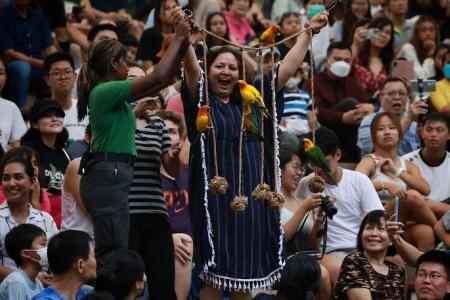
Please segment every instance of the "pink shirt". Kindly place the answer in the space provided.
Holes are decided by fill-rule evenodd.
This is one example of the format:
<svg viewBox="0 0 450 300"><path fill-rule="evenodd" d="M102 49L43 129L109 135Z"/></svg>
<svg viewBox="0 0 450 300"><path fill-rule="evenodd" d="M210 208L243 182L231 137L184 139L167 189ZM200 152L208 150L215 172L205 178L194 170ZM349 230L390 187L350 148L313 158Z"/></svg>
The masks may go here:
<svg viewBox="0 0 450 300"><path fill-rule="evenodd" d="M255 33L250 25L247 20L243 17L238 20L237 20L233 17L229 11L224 11L223 13L227 22L229 29L229 33L230 37L233 36L240 45L245 45L248 38L252 39L255 37Z"/></svg>
<svg viewBox="0 0 450 300"><path fill-rule="evenodd" d="M40 197L41 203L41 209L39 210L49 213L51 212L51 208L49 196L45 190L41 189L41 199ZM0 205L4 203L5 201L5 197L1 188L1 185L0 188Z"/></svg>

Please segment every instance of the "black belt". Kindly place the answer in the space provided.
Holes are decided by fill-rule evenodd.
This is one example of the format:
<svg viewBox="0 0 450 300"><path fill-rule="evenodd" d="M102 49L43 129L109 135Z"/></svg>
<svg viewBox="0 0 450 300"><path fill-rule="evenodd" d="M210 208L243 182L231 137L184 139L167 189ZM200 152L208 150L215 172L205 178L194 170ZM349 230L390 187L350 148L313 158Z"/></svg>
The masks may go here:
<svg viewBox="0 0 450 300"><path fill-rule="evenodd" d="M90 154L90 160L95 161L102 161L121 162L126 163L130 165L133 165L135 161L135 156L128 154L123 154L108 152L96 152Z"/></svg>

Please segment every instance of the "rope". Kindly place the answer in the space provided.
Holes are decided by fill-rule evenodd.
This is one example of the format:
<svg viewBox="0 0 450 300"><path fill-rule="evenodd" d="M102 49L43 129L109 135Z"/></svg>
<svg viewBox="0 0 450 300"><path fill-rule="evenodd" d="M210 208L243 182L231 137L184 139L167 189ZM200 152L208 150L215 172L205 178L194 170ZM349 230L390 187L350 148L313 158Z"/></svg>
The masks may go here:
<svg viewBox="0 0 450 300"><path fill-rule="evenodd" d="M271 85L272 91L272 98L271 100L273 120L272 124L273 126L273 136L272 134L273 142L273 159L274 171L274 192L278 193L280 189L280 185L278 183L278 176L279 176L277 159L278 153L278 146L277 129L278 129L276 109L276 94L275 88L276 90L275 79L275 53L272 47L271 52L272 73Z"/></svg>
<svg viewBox="0 0 450 300"><path fill-rule="evenodd" d="M210 112L209 92L208 81L208 74L207 57L207 53L206 34L204 33L202 34L203 38L203 53L205 81L205 98L206 104L208 108L207 112L211 125L212 142L213 146L213 156L215 171L215 175L218 176L218 164L217 153L216 136L215 127L213 123L212 116Z"/></svg>
<svg viewBox="0 0 450 300"><path fill-rule="evenodd" d="M313 32L311 31L309 32L310 36L310 41L309 45L310 59L311 87L311 91L312 109L313 115L315 111L315 99L314 80L314 61L312 47L312 42ZM315 145L315 141L316 125L317 119L315 118L313 119L312 128L312 136L313 142Z"/></svg>
<svg viewBox="0 0 450 300"><path fill-rule="evenodd" d="M264 182L264 170L265 164L264 159L265 149L264 144L261 140L260 143L260 151L261 155L260 164L260 183L263 184ZM261 94L264 98L264 84L263 63L263 50L260 50L260 63L259 61L260 67L261 78L260 81L260 88ZM261 136L264 136L264 118L262 114L261 113L261 117L260 132Z"/></svg>
<svg viewBox="0 0 450 300"><path fill-rule="evenodd" d="M245 105L243 102L242 107L242 113L240 129L239 142L239 160L238 173L239 171L238 178L238 190L237 195L240 196L242 191L242 178L243 166L242 168L243 155L242 151L243 145L243 136L245 117ZM244 49L240 48L241 54L241 58L242 66L243 80L246 81L246 71L244 57Z"/></svg>

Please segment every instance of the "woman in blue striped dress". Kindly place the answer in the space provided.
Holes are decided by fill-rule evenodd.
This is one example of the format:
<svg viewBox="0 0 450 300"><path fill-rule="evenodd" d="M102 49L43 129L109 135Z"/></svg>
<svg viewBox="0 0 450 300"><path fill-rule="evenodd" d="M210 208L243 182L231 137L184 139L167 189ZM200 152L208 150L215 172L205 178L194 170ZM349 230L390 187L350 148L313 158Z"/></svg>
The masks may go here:
<svg viewBox="0 0 450 300"><path fill-rule="evenodd" d="M256 202L251 195L253 190L260 182L260 162L262 158L258 139L244 132L242 151L239 151L239 141L242 112L242 102L237 84L242 75L241 59L239 51L227 46L209 52L207 59L209 94L209 107L216 134L217 150L218 174L227 179L229 186L225 194L221 196L211 192L205 193L205 185L204 170L202 166L202 141L204 141L207 183L215 176L215 171L211 130L206 131L204 140L198 135L195 122L198 110L199 99L205 99L204 90L204 77L191 46L183 60L184 76L182 95L191 148L189 186L191 215L194 237L194 261L201 270L201 277L205 283L200 294L200 299L221 299L223 290L228 290L232 299L251 299L250 290L260 287L270 287L277 281L284 263L282 246L283 238L280 226L278 209L272 209L264 202ZM309 34L302 34L295 45L276 69L275 91L276 97L276 115L281 117L283 106L282 88L300 65L309 45L310 39ZM265 151L265 168L264 181L273 187L273 128L271 119L264 119ZM242 155L242 187L241 194L248 198L248 206L243 212L235 212L229 206L238 192L239 155ZM272 97L271 80L267 75L264 79L264 99L271 115L275 114L270 110ZM327 12L314 17L310 24L315 32L327 24ZM259 114L254 113L259 120ZM260 87L258 81L255 86Z"/></svg>

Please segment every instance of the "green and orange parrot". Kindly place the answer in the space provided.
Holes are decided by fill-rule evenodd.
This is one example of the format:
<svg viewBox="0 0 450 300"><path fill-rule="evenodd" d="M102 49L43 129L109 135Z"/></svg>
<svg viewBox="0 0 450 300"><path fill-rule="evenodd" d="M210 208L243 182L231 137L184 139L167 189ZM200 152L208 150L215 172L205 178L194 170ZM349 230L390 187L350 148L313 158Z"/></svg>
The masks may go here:
<svg viewBox="0 0 450 300"><path fill-rule="evenodd" d="M209 107L205 105L204 105L199 108L196 120L196 128L199 133L202 133L208 129L211 128L211 124L209 119L209 115L208 113Z"/></svg>
<svg viewBox="0 0 450 300"><path fill-rule="evenodd" d="M305 153L308 160L315 166L319 167L324 173L327 178L331 182L335 185L338 185L335 181L331 176L329 167L322 150L309 139L308 138L304 138L303 140Z"/></svg>
<svg viewBox="0 0 450 300"><path fill-rule="evenodd" d="M245 105L253 104L260 110L262 115L265 117L269 117L269 113L264 103L264 101L261 95L257 89L253 86L247 83L243 80L238 80L238 84L240 91L241 96L243 101Z"/></svg>
<svg viewBox="0 0 450 300"><path fill-rule="evenodd" d="M266 46L271 45L275 43L275 37L278 32L279 32L280 28L280 26L276 25L272 25L266 29L261 35L259 39L259 45L264 46Z"/></svg>
<svg viewBox="0 0 450 300"><path fill-rule="evenodd" d="M264 137L261 135L257 120L253 114L252 111L251 106L248 104L244 106L244 128L251 134L257 137L263 141L264 141Z"/></svg>

